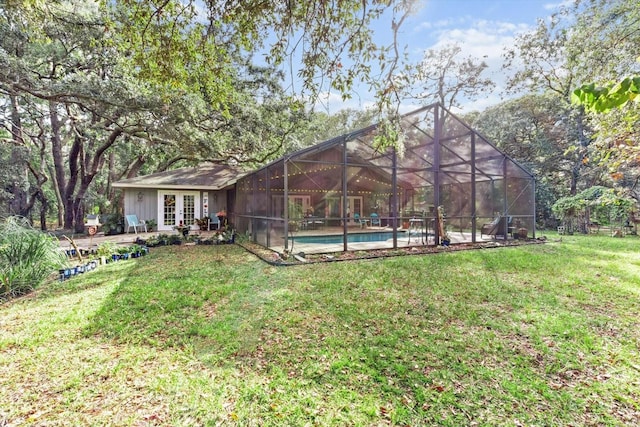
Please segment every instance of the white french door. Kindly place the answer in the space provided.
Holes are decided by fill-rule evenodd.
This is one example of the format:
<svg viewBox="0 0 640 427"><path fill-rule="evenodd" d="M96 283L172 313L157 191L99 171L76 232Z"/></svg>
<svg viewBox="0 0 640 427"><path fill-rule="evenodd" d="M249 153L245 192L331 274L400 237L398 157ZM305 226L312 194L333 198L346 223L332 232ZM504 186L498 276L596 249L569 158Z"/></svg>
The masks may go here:
<svg viewBox="0 0 640 427"><path fill-rule="evenodd" d="M170 191L158 191L158 230L172 230L174 226L182 224L192 226L195 224L195 219L200 217L200 193L196 191L184 191L180 192Z"/></svg>
<svg viewBox="0 0 640 427"><path fill-rule="evenodd" d="M347 196L347 217L353 218L356 213L361 217L364 215L363 208L363 196ZM343 211L343 199L341 196L339 199L340 207L340 214L337 216L341 216ZM339 198L335 198L335 202L336 204Z"/></svg>

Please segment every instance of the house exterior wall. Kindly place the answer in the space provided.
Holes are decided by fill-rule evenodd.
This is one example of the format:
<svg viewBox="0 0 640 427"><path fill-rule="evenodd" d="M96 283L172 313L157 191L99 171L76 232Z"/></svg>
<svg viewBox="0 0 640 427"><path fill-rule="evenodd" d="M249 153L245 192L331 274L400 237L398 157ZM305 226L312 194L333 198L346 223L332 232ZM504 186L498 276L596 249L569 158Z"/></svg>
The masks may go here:
<svg viewBox="0 0 640 427"><path fill-rule="evenodd" d="M230 209L228 205L227 196L228 198L228 190L221 190L213 191L209 190L211 191L203 192L208 194L208 209L209 215L214 215L223 209L227 211Z"/></svg>
<svg viewBox="0 0 640 427"><path fill-rule="evenodd" d="M157 189L139 188L127 188L124 192L124 215L133 214L137 215L138 219L143 220L153 219L157 222L158 217L157 206Z"/></svg>
<svg viewBox="0 0 640 427"><path fill-rule="evenodd" d="M170 189L126 188L124 191L124 215L130 214L134 214L141 220L155 220L156 224L160 224L159 220L162 213L160 207L159 194L174 191ZM231 208L229 204L231 191L225 190L216 190L200 191L196 190L199 194L195 217L199 219L208 216L216 215L219 211L224 210L228 212ZM189 192L193 190L175 190L175 193Z"/></svg>

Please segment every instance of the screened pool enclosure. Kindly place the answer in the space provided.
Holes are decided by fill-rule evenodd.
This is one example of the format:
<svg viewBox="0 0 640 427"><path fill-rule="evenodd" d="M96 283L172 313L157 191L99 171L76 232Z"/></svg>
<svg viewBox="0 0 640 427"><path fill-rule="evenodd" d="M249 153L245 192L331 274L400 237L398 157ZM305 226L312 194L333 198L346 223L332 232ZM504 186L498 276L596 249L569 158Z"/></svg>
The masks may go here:
<svg viewBox="0 0 640 427"><path fill-rule="evenodd" d="M233 220L239 233L249 233L253 241L274 250L312 253L444 244L530 237L535 237L535 195L534 178L530 173L438 103L402 116L403 150L390 148L380 152L372 148L377 129L375 125L343 135L284 157L240 179L237 183Z"/></svg>

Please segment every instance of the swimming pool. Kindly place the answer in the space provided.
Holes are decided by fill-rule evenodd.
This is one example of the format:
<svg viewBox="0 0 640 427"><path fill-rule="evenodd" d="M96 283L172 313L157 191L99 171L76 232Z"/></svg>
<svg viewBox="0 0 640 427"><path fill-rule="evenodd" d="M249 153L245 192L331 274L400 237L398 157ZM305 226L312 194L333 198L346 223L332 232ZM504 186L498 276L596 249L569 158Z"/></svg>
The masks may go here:
<svg viewBox="0 0 640 427"><path fill-rule="evenodd" d="M384 232L356 233L351 233L347 234L347 243L367 242L384 241L393 238L393 231L386 231ZM343 243L343 234L339 235L320 235L296 236L290 239L297 243L329 244ZM398 239L407 238L405 231L398 231Z"/></svg>

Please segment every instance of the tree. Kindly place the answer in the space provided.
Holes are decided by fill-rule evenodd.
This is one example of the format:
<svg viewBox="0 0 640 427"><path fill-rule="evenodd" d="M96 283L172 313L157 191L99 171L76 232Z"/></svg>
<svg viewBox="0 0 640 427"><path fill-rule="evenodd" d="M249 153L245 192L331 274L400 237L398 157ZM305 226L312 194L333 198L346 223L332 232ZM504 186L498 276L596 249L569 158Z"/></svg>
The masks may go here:
<svg viewBox="0 0 640 427"><path fill-rule="evenodd" d="M595 158L606 168L617 185L625 189L627 193L639 201L640 197L640 148L638 144L640 137L640 105L637 101L640 84L640 78L626 78L617 83L610 83L604 86L598 86L594 84L584 85L573 92L572 101L576 104L582 105L590 112L592 121L597 132L595 145L598 149L598 154Z"/></svg>
<svg viewBox="0 0 640 427"><path fill-rule="evenodd" d="M233 98L234 57L240 52L262 56L267 63L280 65L288 61L291 67L295 67L294 60L299 60L299 67L293 71L301 81L300 91L313 97L326 87L336 89L347 97L356 79L368 79L371 72L371 62L376 60L382 68L393 69L400 55L394 46L377 46L373 40L372 23L381 18L387 10L391 13L391 30L396 32L405 16L410 13L415 2L411 0L384 0L338 3L247 0L223 2L208 0L201 3L193 0L182 1L168 0L161 3L148 0L136 2L120 1L103 3L107 15L112 17L105 28L118 50L130 52L124 61L138 76L151 81L204 91L213 105L225 108ZM393 74L388 74L389 83Z"/></svg>
<svg viewBox="0 0 640 427"><path fill-rule="evenodd" d="M640 107L638 93L640 89L640 12L637 1L629 0L619 0L610 2L599 1L592 4L578 21L576 34L581 35L582 50L578 55L593 71L582 81L577 83L571 99L577 105L587 110L597 132L595 136L595 146L598 152L594 159L607 168L618 186L623 187L639 201L638 178L640 174L640 156L638 150L638 139L640 135Z"/></svg>
<svg viewBox="0 0 640 427"><path fill-rule="evenodd" d="M253 1L206 3L206 18L195 1L133 2L123 1L96 3L72 0L47 2L34 1L5 3L0 8L0 44L4 53L0 58L0 92L7 101L2 126L12 133L12 147L23 147L29 155L11 163L21 165L25 182L10 189L13 201L21 188L31 188L31 198L23 197L21 212L29 212L38 196L46 205L46 187L52 185L64 226L81 229L86 199L97 179L106 196L111 180L140 171L147 163L161 169L203 159L225 162L256 164L280 154L299 139L293 136L296 124L307 117L298 100L274 88L273 67L254 68L246 59L261 52L269 52L268 62L278 65L302 49L304 89L313 94L323 86L316 78L325 77L346 96L356 77L368 78L368 60L379 60L384 66L389 48L374 46L369 24L389 8L400 14L410 2L368 2L331 7L327 4ZM274 33L277 41L268 48L263 42Z"/></svg>
<svg viewBox="0 0 640 427"><path fill-rule="evenodd" d="M415 67L414 72L409 76L407 89L408 95L427 103L438 102L446 108L460 107L462 99L469 101L474 100L481 94L491 90L495 85L491 79L482 77L483 72L487 69L488 65L483 61L479 61L473 57L459 58L462 50L458 44L451 44L439 49L432 49L425 51L423 60Z"/></svg>
<svg viewBox="0 0 640 427"><path fill-rule="evenodd" d="M540 20L536 29L531 33L518 36L513 48L507 51L505 67L509 68L517 63L521 64L519 68L509 80L508 87L511 91L526 90L536 93L548 93L553 95L556 102L563 106L573 118L574 131L569 134L572 138L568 141L576 155L571 167L571 172L568 176L568 190L571 195L576 194L580 185L581 176L583 169L587 163L587 151L591 142L590 133L586 127L584 113L581 109L577 108L572 111L569 101L570 90L581 68L568 55L569 32L564 26L563 15L556 14L549 22Z"/></svg>
<svg viewBox="0 0 640 427"><path fill-rule="evenodd" d="M507 50L505 54L505 69L516 68L515 72L508 81L508 90L514 92L524 90L536 93L548 93L553 95L556 101L570 112L571 108L569 97L573 86L583 70L571 45L571 28L568 23L569 8L565 8L553 15L550 20L539 20L537 28L530 33L522 34L517 37L513 47ZM590 133L586 126L584 111L580 108L575 108L570 114L574 117L575 129L569 142L577 156L572 164L569 182L569 193L575 195L579 188L582 170L588 162L587 151L591 142Z"/></svg>
<svg viewBox="0 0 640 427"><path fill-rule="evenodd" d="M538 177L536 187L536 210L539 222L544 222L552 218L551 207L557 198L570 195L570 188L566 185L568 178L573 177L575 166L586 154L574 148L576 126L574 112L567 104L557 102L557 96L548 93L544 95L529 94L516 99L503 102L476 115L470 123L481 133L512 157L522 163ZM596 165L583 165L581 178L588 186L604 184L605 177Z"/></svg>
<svg viewBox="0 0 640 427"><path fill-rule="evenodd" d="M379 117L388 116L397 127L399 102L397 77L402 71L402 54L397 41L397 33L404 21L415 10L416 0L366 0L358 2L305 2L249 0L222 2L210 0L204 2L204 10L198 9L199 2L168 0L159 5L150 0L135 2L107 2L108 15L115 17L106 28L119 50L131 52L126 58L129 68L145 79L169 85L203 92L214 108L224 111L233 100L234 57L240 53L261 57L269 64L279 66L287 65L290 75L291 95L313 102L322 91L334 89L340 92L345 99L349 98L356 81L365 82L376 95L376 108ZM372 23L382 19L389 21L394 40L388 45L378 45L373 40ZM381 135L379 139L383 145L396 143L392 135Z"/></svg>
<svg viewBox="0 0 640 427"><path fill-rule="evenodd" d="M590 186L581 180L585 167L599 158L603 158L600 144L591 145L597 138L582 105L570 105L572 91L576 87L595 80L618 78L621 73L633 68L636 59L640 53L640 34L638 30L639 14L636 0L593 0L589 1L583 0L562 8L547 21L540 21L535 31L518 37L514 47L506 52L506 66L524 65L510 79L510 90L548 91L557 95L557 100L573 110L575 129L572 145L575 151L582 154L576 161L569 186L571 194L576 194L579 188Z"/></svg>
<svg viewBox="0 0 640 427"><path fill-rule="evenodd" d="M321 112L314 112L311 116L306 128L302 130L302 138L301 145L306 147L355 130L364 128L375 123L377 115L376 111L372 109L365 110L343 109L331 115Z"/></svg>
<svg viewBox="0 0 640 427"><path fill-rule="evenodd" d="M6 100L3 126L12 133L8 162L23 169L11 175L25 178L8 189L12 204L20 203L19 213L27 214L38 197L46 207L49 184L53 188L64 227L81 229L88 195L98 196L92 185L97 179L107 199L110 181L130 175L151 163L158 170L204 159L254 165L280 155L298 141L296 125L307 117L299 102L282 91L273 67L254 67L246 59L258 53L268 29L273 23L279 41L270 48L270 63L279 64L295 52L284 41L286 37L313 42L305 47L304 72L315 72L333 63L325 75L346 92L355 75L366 75L363 59L356 50L373 48L368 24L391 6L391 2L349 5L328 12L327 5L253 2L207 4L208 18L202 21L196 2L164 2L157 7L153 2L111 2L102 4L72 1L7 3L0 7L1 52L0 91ZM304 87L312 91L321 87L308 76ZM350 66L339 66L342 57L359 59Z"/></svg>
<svg viewBox="0 0 640 427"><path fill-rule="evenodd" d="M576 195L564 197L557 200L553 206L553 210L557 217L560 218L568 229L568 233L573 233L574 228L583 233L588 233L595 217L601 222L612 223L620 223L628 218L633 209L633 201L626 197L619 195L614 189L598 186L594 186L586 189Z"/></svg>

